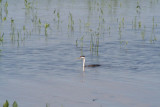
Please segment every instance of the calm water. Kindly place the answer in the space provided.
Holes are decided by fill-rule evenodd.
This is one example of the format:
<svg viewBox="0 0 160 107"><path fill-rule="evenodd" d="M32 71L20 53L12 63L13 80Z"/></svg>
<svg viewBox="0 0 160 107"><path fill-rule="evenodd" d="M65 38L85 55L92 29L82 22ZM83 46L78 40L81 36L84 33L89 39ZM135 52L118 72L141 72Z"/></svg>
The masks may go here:
<svg viewBox="0 0 160 107"><path fill-rule="evenodd" d="M159 15L160 4L159 0L138 1L124 0L102 0L98 1L92 0L83 0L79 1L71 0L66 1L64 0L42 0L31 2L31 5L27 4L29 8L25 7L23 0L8 1L8 6L4 7L7 1L3 0L0 6L0 32L4 34L3 42L0 42L0 105L3 105L6 99L11 103L14 101L18 102L19 107L45 107L47 103L51 107L159 107L160 91L160 40L160 13ZM82 69L82 61L76 58L82 55L86 55L86 64L101 64L102 66L95 68L86 68L84 73ZM45 24L49 24L49 27L45 30Z"/></svg>

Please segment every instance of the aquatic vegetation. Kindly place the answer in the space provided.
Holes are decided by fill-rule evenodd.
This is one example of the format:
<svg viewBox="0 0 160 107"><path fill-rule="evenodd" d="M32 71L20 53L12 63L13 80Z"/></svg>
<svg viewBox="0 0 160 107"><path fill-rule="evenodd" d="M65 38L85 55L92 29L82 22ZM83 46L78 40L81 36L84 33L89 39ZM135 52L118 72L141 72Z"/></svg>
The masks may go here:
<svg viewBox="0 0 160 107"><path fill-rule="evenodd" d="M120 7L122 7L122 3L120 1Z"/></svg>
<svg viewBox="0 0 160 107"><path fill-rule="evenodd" d="M39 17L38 23L39 21L39 26L41 26L41 21Z"/></svg>
<svg viewBox="0 0 160 107"><path fill-rule="evenodd" d="M124 29L124 16L122 19L122 24Z"/></svg>
<svg viewBox="0 0 160 107"><path fill-rule="evenodd" d="M148 3L141 5L144 1L132 2L130 2L135 4L130 4L129 0L125 5L125 1L109 0L99 0L101 1L93 0L89 0L84 3L77 5L81 7L77 7L73 4L67 3L67 9L66 4L60 3L61 0L58 1L59 4L51 4L54 0L43 1L37 8L33 6L32 0L26 0L22 1L22 6L16 8L18 12L9 11L16 6L20 5L15 3L11 6L11 1L7 2L3 0L3 2L0 7L0 46L3 45L4 52L0 52L1 62L5 61L4 55L10 48L12 52L12 46L16 47L26 43L24 48L19 48L20 51L14 51L14 55L16 60L24 58L22 56L17 58L15 55L20 55L24 52L30 52L23 55L34 56L29 54L32 53L35 55L40 52L50 52L56 55L56 54L62 50L68 50L65 52L58 55L63 55L67 52L71 50L73 53L67 55L80 54L85 54L89 56L101 56L96 58L102 58L110 60L115 60L113 61L108 61L104 64L110 67L103 67L111 69L113 68L109 63L113 64L117 64L122 61L116 61L119 60L123 60L119 67L127 65L124 63L129 61L133 59L129 57L133 53L139 53L133 56L138 55L142 56L144 52L148 52L146 56L152 55L149 49L154 50L156 49L151 47L146 47L153 44L148 44L148 42L156 44L155 46L159 48L159 17L155 16L155 13L150 14L146 12L152 12L153 10L148 9ZM119 50L125 49L129 49L127 55ZM39 69L44 67L47 63L39 63L45 65L43 66L37 67L37 65L35 69ZM11 106L7 100L3 107ZM32 62L28 59L24 59L19 62L26 62L24 61ZM132 64L137 64L138 58L137 56L137 60L133 60ZM25 64L20 64L18 67L20 69L22 65L31 68ZM141 70L142 69L135 69L131 66L132 71ZM15 101L13 104L14 107L18 107L18 105ZM47 41L41 41L46 38L51 39ZM24 73L21 73L28 76L30 72ZM140 60L142 60L148 57L140 57ZM5 63L9 65L14 61L10 61L9 63ZM58 49L58 51L54 53L54 49ZM49 107L49 103L43 106ZM52 60L48 62L50 63L52 61L58 61L56 60ZM154 7L155 12L156 11L157 7ZM71 34L75 36L66 36ZM154 62L154 59L148 62ZM53 70L49 68L44 70ZM46 54L50 57L51 54ZM146 28L142 29L144 25ZM34 45L35 40L37 44ZM40 55L35 58L38 59ZM89 4L84 4L87 2ZM144 16L149 14L149 16ZM76 0L72 1L77 2ZM0 0L1 4L2 0ZM61 61L62 57L59 61Z"/></svg>
<svg viewBox="0 0 160 107"><path fill-rule="evenodd" d="M137 16L135 16L134 25L135 30L137 26Z"/></svg>
<svg viewBox="0 0 160 107"><path fill-rule="evenodd" d="M8 2L6 1L5 5L5 9L4 9L7 17L8 14L8 8L7 10L8 6Z"/></svg>
<svg viewBox="0 0 160 107"><path fill-rule="evenodd" d="M108 30L110 36L111 31L111 27L109 25Z"/></svg>
<svg viewBox="0 0 160 107"><path fill-rule="evenodd" d="M47 36L47 30L50 25L50 24L47 23L44 25L45 29L45 36Z"/></svg>
<svg viewBox="0 0 160 107"><path fill-rule="evenodd" d="M14 21L11 17L11 31L10 36L11 34L11 40L14 41L15 39L15 27L16 29L14 22Z"/></svg>
<svg viewBox="0 0 160 107"><path fill-rule="evenodd" d="M50 107L48 103L47 102L46 107Z"/></svg>
<svg viewBox="0 0 160 107"><path fill-rule="evenodd" d="M141 33L142 40L145 40L145 31L144 29Z"/></svg>
<svg viewBox="0 0 160 107"><path fill-rule="evenodd" d="M80 40L81 40L81 49L83 49L83 44L84 36L82 36Z"/></svg>
<svg viewBox="0 0 160 107"><path fill-rule="evenodd" d="M72 13L69 13L69 18L68 29L71 29L69 30L74 31L74 22Z"/></svg>
<svg viewBox="0 0 160 107"><path fill-rule="evenodd" d="M2 20L2 9L0 5L0 20Z"/></svg>
<svg viewBox="0 0 160 107"><path fill-rule="evenodd" d="M157 41L157 39L155 35L154 36L154 41Z"/></svg>
<svg viewBox="0 0 160 107"><path fill-rule="evenodd" d="M46 31L49 26L49 24L47 22L45 25L45 29Z"/></svg>
<svg viewBox="0 0 160 107"><path fill-rule="evenodd" d="M76 47L78 47L78 38L76 41Z"/></svg>
<svg viewBox="0 0 160 107"><path fill-rule="evenodd" d="M31 2L29 2L26 0L24 0L25 8L27 9L31 8Z"/></svg>
<svg viewBox="0 0 160 107"><path fill-rule="evenodd" d="M13 106L14 107L18 107L18 105L16 101L14 101Z"/></svg>
<svg viewBox="0 0 160 107"><path fill-rule="evenodd" d="M14 19L11 18L11 28L15 27L14 26Z"/></svg>
<svg viewBox="0 0 160 107"><path fill-rule="evenodd" d="M88 22L84 24L86 25L84 26L89 27L90 25L90 23Z"/></svg>
<svg viewBox="0 0 160 107"><path fill-rule="evenodd" d="M41 19L39 17L38 24L38 29L39 35L41 32L41 28L42 22L41 24Z"/></svg>
<svg viewBox="0 0 160 107"><path fill-rule="evenodd" d="M58 11L57 13L58 22L59 24L60 17L60 13Z"/></svg>
<svg viewBox="0 0 160 107"><path fill-rule="evenodd" d="M7 99L3 105L3 107L9 107L10 104L9 103ZM18 107L18 104L15 100L12 105L12 107ZM50 107L51 106L47 103L46 102L46 107Z"/></svg>
<svg viewBox="0 0 160 107"><path fill-rule="evenodd" d="M120 45L121 49L123 46L124 48L128 45L128 41L122 40L120 40Z"/></svg>
<svg viewBox="0 0 160 107"><path fill-rule="evenodd" d="M141 28L141 22L140 21L138 22L139 28Z"/></svg>
<svg viewBox="0 0 160 107"><path fill-rule="evenodd" d="M9 107L9 103L7 99L6 101L3 105L3 107Z"/></svg>
<svg viewBox="0 0 160 107"><path fill-rule="evenodd" d="M14 21L11 17L11 26L13 26L14 22Z"/></svg>
<svg viewBox="0 0 160 107"><path fill-rule="evenodd" d="M3 105L3 107L9 107L9 103L7 99L6 101ZM12 105L12 107L18 107L18 105L16 101L14 101Z"/></svg>
<svg viewBox="0 0 160 107"><path fill-rule="evenodd" d="M27 30L26 29L25 24L23 27L23 31Z"/></svg>
<svg viewBox="0 0 160 107"><path fill-rule="evenodd" d="M152 26L153 30L155 25L154 23L155 23L154 19L154 15L152 19L153 23L153 28Z"/></svg>
<svg viewBox="0 0 160 107"><path fill-rule="evenodd" d="M89 12L88 16L78 17L73 18L73 16L72 11L69 11L66 19L68 18L67 24L64 26L62 26L63 19L64 15L63 14L59 8L52 10L53 21L54 24L50 25L50 21L46 23L45 19L41 18L39 14L39 10L34 7L34 2L28 0L24 0L25 9L25 13L26 17L25 18L27 23L30 22L33 24L33 28L31 27L27 29L27 26L25 22L22 27L22 25L17 27L19 28L16 28L16 24L14 19L11 18L11 29L10 34L12 42L13 41L17 41L17 42L26 40L27 37L33 33L37 33L37 30L40 36L41 32L45 33L45 37L46 35L47 37L49 28L54 30L55 24L58 29L56 30L59 30L59 26L62 27L62 33L66 26L67 29L68 27L68 34L73 33L73 36L75 31L79 28L79 31L83 37L77 37L76 41L75 43L77 48L79 44L81 48L86 47L87 47L85 43L86 42L84 38L87 36L90 37L90 43L88 47L90 47L90 51L94 52L98 52L99 48L99 45L101 38L102 35L104 39L106 34L111 36L111 32L112 32L117 35L119 41L120 39L120 45L124 44L123 45L127 46L128 42L124 40L122 40L122 35L125 34L126 28L128 29L128 25L130 24L132 28L132 31L135 31L139 33L140 37L142 37L142 40L147 39L145 40L149 40L156 41L158 36L156 38L155 33L155 27L157 27L156 20L155 22L155 18L153 15L152 22L153 23L152 30L151 39L149 38L145 35L146 30L143 30L142 27L144 25L141 21L140 17L136 14L132 17L130 22L126 22L128 21L128 17L123 16L111 17L111 19L112 23L108 22L108 14L113 15L114 13L114 6L117 5L117 8L123 8L123 3L121 2L117 3L119 4L112 2L114 1L107 1L103 0L99 1L94 0L86 2L88 3L88 6ZM2 9L0 5L0 16L3 22L6 23L8 19L7 14L3 16L1 11L7 13L8 7L8 3L7 1L3 3L3 7ZM137 1L134 6L138 14L141 10L141 1ZM40 28L44 26L44 31ZM93 20L97 20L94 23ZM114 22L118 22L115 25ZM137 31L135 30L139 30L139 32Z"/></svg>
<svg viewBox="0 0 160 107"><path fill-rule="evenodd" d="M3 42L4 34L3 32L2 36L0 31L0 44Z"/></svg>
<svg viewBox="0 0 160 107"><path fill-rule="evenodd" d="M81 19L79 19L79 29L81 32Z"/></svg>
<svg viewBox="0 0 160 107"><path fill-rule="evenodd" d="M99 46L99 37L97 37L96 40L96 45L95 49L96 47L96 51L95 51L98 57L98 54L99 50L98 52Z"/></svg>
<svg viewBox="0 0 160 107"><path fill-rule="evenodd" d="M92 53L92 55L94 51L95 53L98 57L99 44L99 36L100 36L99 32L95 32L91 31L91 35L90 44L90 50Z"/></svg>
<svg viewBox="0 0 160 107"><path fill-rule="evenodd" d="M138 0L137 2L136 11L139 15L140 14L140 10L141 8Z"/></svg>
<svg viewBox="0 0 160 107"><path fill-rule="evenodd" d="M62 22L60 19L60 14L59 10L55 9L53 12L54 17L53 20L56 24L57 22L57 28L58 30L60 26L60 22Z"/></svg>
<svg viewBox="0 0 160 107"><path fill-rule="evenodd" d="M6 21L6 16L5 18L4 16L2 21Z"/></svg>

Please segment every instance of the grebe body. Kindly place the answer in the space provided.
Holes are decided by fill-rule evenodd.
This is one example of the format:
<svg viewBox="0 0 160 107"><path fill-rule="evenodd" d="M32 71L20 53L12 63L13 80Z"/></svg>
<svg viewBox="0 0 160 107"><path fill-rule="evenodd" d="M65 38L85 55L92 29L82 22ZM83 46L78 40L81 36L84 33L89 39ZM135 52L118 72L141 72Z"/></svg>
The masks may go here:
<svg viewBox="0 0 160 107"><path fill-rule="evenodd" d="M85 67L97 67L102 65L99 64L94 64L90 65L86 65Z"/></svg>
<svg viewBox="0 0 160 107"><path fill-rule="evenodd" d="M83 59L83 67L97 67L102 65L98 64L85 65L85 56L80 56L80 59Z"/></svg>

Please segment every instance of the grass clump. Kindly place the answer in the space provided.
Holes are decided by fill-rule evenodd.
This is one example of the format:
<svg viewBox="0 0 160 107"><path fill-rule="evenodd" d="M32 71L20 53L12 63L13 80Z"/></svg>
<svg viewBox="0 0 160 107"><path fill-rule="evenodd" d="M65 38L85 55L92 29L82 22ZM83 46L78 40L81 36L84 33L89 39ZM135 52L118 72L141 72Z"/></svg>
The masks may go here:
<svg viewBox="0 0 160 107"><path fill-rule="evenodd" d="M0 32L0 43L3 42L4 33L3 32L2 36Z"/></svg>
<svg viewBox="0 0 160 107"><path fill-rule="evenodd" d="M30 7L31 9L31 2L29 2L26 0L24 0L25 8L29 9Z"/></svg>
<svg viewBox="0 0 160 107"><path fill-rule="evenodd" d="M6 101L3 105L3 107L9 107L9 103L7 99ZM18 107L18 105L16 101L14 101L12 105L12 107Z"/></svg>

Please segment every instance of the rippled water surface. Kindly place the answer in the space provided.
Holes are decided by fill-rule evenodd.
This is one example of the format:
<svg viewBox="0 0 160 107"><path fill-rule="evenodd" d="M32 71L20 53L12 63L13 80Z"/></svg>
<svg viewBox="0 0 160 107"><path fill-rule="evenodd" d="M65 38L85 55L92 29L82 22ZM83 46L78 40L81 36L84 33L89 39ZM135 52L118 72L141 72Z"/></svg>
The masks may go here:
<svg viewBox="0 0 160 107"><path fill-rule="evenodd" d="M19 107L46 107L46 105L50 107L159 107L160 91L160 23L160 16L159 12L160 6L160 0L154 0L139 1L129 0L102 0L98 1L94 0L83 0L79 1L73 0L42 0L28 1L26 2L22 0L3 0L0 4L0 105L2 106L6 99L10 102L10 106L15 101L18 103ZM86 64L101 64L101 67L92 68L86 67L84 73L82 67L82 61L76 58L82 55L86 55Z"/></svg>

